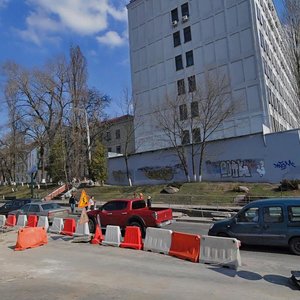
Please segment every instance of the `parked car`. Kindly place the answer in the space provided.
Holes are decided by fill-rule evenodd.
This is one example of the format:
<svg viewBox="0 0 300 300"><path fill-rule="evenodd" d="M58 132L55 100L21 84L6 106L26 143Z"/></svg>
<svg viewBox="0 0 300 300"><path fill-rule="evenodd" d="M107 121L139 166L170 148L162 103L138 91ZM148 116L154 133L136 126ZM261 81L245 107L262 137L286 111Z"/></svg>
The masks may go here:
<svg viewBox="0 0 300 300"><path fill-rule="evenodd" d="M68 217L69 213L69 208L63 207L56 203L50 202L32 202L34 203L29 203L25 205L19 209L14 211L12 211L8 214L13 214L17 216L21 215L30 215L47 216L50 224L52 223L54 217L62 217L60 218Z"/></svg>
<svg viewBox="0 0 300 300"><path fill-rule="evenodd" d="M147 227L161 227L171 223L173 218L172 213L172 209L168 208L152 208L147 207L145 201L141 199L116 199L118 200L113 200L106 203L98 210L93 210L88 212L89 222L89 226L90 232L94 232L97 221L97 216L101 217L100 218L100 222L102 227L106 227L108 225L114 225L119 226L123 231L127 225L140 227L143 236L145 235L145 231Z"/></svg>
<svg viewBox="0 0 300 300"><path fill-rule="evenodd" d="M242 208L234 217L217 222L210 227L208 234L214 236L220 236L233 237L239 239L243 244L256 245L279 246L289 247L291 252L300 256L300 199L292 199L274 198L272 199L253 201Z"/></svg>
<svg viewBox="0 0 300 300"><path fill-rule="evenodd" d="M0 214L5 215L7 216L9 212L20 209L23 206L28 203L39 201L41 201L40 199L24 198L20 199L17 199L9 200L4 204L0 207Z"/></svg>

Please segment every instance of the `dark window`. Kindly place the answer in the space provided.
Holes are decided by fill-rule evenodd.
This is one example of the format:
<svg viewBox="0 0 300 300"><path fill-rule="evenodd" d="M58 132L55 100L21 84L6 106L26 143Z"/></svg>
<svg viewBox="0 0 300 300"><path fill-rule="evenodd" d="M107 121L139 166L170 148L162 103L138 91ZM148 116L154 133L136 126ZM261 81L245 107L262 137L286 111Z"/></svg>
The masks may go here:
<svg viewBox="0 0 300 300"><path fill-rule="evenodd" d="M185 83L184 79L180 79L182 80L178 80L177 83L178 95L186 94L185 93Z"/></svg>
<svg viewBox="0 0 300 300"><path fill-rule="evenodd" d="M192 130L193 142L193 143L197 143L201 141L200 136L200 128L195 128Z"/></svg>
<svg viewBox="0 0 300 300"><path fill-rule="evenodd" d="M146 206L146 204L144 200L139 200L141 201L134 201L132 204L132 209L138 209L145 208Z"/></svg>
<svg viewBox="0 0 300 300"><path fill-rule="evenodd" d="M182 16L189 16L189 8L188 3L185 3L181 5L181 10Z"/></svg>
<svg viewBox="0 0 300 300"><path fill-rule="evenodd" d="M178 21L179 20L178 16L178 12L177 8L176 8L172 10L171 13L172 23L174 21Z"/></svg>
<svg viewBox="0 0 300 300"><path fill-rule="evenodd" d="M108 130L108 132L106 132L106 140L109 141L111 140L111 134Z"/></svg>
<svg viewBox="0 0 300 300"><path fill-rule="evenodd" d="M121 146L116 146L116 153L121 153Z"/></svg>
<svg viewBox="0 0 300 300"><path fill-rule="evenodd" d="M259 208L255 207L252 207L240 213L237 217L237 222L241 223L258 223L259 221Z"/></svg>
<svg viewBox="0 0 300 300"><path fill-rule="evenodd" d="M183 64L182 57L183 56L179 55L175 57L176 71L183 69Z"/></svg>
<svg viewBox="0 0 300 300"><path fill-rule="evenodd" d="M176 31L178 32L173 33L173 37L174 47L176 47L180 45L181 44L180 37L180 31Z"/></svg>
<svg viewBox="0 0 300 300"><path fill-rule="evenodd" d="M279 223L283 222L283 212L281 207L264 207L263 212L263 218L266 223Z"/></svg>
<svg viewBox="0 0 300 300"><path fill-rule="evenodd" d="M115 131L115 135L116 139L120 139L120 129L118 129Z"/></svg>
<svg viewBox="0 0 300 300"><path fill-rule="evenodd" d="M200 116L199 115L199 111L198 102L195 101L191 103L191 116L192 118Z"/></svg>
<svg viewBox="0 0 300 300"><path fill-rule="evenodd" d="M125 201L111 201L113 202L108 202L108 203L104 205L102 209L106 211L111 211L122 210L126 208L127 206L127 202Z"/></svg>
<svg viewBox="0 0 300 300"><path fill-rule="evenodd" d="M24 206L23 205L22 210L24 212L28 212L30 207L30 204L28 204Z"/></svg>
<svg viewBox="0 0 300 300"><path fill-rule="evenodd" d="M180 120L183 121L181 120L186 120L187 118L187 108L186 104L183 104L179 106Z"/></svg>
<svg viewBox="0 0 300 300"><path fill-rule="evenodd" d="M195 75L188 77L188 84L189 92L194 92L196 89L196 80Z"/></svg>
<svg viewBox="0 0 300 300"><path fill-rule="evenodd" d="M40 210L40 209L39 205L31 205L28 211L31 212L39 212Z"/></svg>
<svg viewBox="0 0 300 300"><path fill-rule="evenodd" d="M300 206L290 206L289 208L288 206L288 210L289 220L291 222L300 222Z"/></svg>
<svg viewBox="0 0 300 300"><path fill-rule="evenodd" d="M192 49L191 51L186 52L186 66L188 67L194 65L193 53Z"/></svg>
<svg viewBox="0 0 300 300"><path fill-rule="evenodd" d="M110 147L108 147L107 151L110 152L112 152L112 148Z"/></svg>
<svg viewBox="0 0 300 300"><path fill-rule="evenodd" d="M191 33L191 29L190 27L186 27L185 29L184 27L184 43L191 41L192 38Z"/></svg>
<svg viewBox="0 0 300 300"><path fill-rule="evenodd" d="M184 130L182 133L182 143L183 145L188 144L190 143L190 139L189 130Z"/></svg>

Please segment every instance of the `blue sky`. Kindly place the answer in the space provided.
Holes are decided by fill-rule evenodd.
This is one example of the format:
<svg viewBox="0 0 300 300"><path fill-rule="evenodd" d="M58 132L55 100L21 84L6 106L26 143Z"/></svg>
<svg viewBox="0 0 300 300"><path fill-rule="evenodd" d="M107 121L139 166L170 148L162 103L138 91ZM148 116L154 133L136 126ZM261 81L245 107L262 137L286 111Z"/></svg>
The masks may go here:
<svg viewBox="0 0 300 300"><path fill-rule="evenodd" d="M122 91L126 88L130 88L130 68L128 44L127 17L127 10L125 6L130 0L0 0L0 38L1 42L0 51L0 65L7 60L12 60L18 63L29 67L42 65L50 58L62 53L68 54L71 45L79 45L87 60L89 76L89 85L111 96L113 100L109 113L113 117L121 113L119 104L122 97ZM280 4L281 0L275 0L275 4Z"/></svg>

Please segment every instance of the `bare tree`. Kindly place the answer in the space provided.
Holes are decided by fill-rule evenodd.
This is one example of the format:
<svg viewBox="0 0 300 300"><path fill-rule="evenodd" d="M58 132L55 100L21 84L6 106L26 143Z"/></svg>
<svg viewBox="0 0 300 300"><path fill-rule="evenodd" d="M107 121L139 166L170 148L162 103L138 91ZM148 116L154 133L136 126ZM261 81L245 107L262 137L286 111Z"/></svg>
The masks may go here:
<svg viewBox="0 0 300 300"><path fill-rule="evenodd" d="M180 95L171 99L166 96L165 108L157 112L158 118L158 126L163 132L165 137L174 149L181 163L187 181L190 182L189 167L189 156L192 165L193 181L197 180L202 181L202 169L205 152L208 143L212 138L214 133L222 129L223 122L231 117L234 112L234 104L231 98L230 85L227 77L216 72L205 72L203 79L196 85L196 81L189 82L188 87L188 94L183 81L178 86L178 92ZM198 175L196 172L196 159L199 163L198 168Z"/></svg>
<svg viewBox="0 0 300 300"><path fill-rule="evenodd" d="M297 90L298 98L300 98L300 0L282 0L284 5L283 22L283 27L286 34L287 39L283 41L286 46L287 44L287 50L289 55L286 56L293 73L297 86Z"/></svg>

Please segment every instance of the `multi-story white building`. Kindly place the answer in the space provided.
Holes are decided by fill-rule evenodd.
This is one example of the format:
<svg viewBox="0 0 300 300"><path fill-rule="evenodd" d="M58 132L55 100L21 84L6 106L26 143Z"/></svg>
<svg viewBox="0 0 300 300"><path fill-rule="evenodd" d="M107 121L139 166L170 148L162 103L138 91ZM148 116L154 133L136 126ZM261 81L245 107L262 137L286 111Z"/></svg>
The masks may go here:
<svg viewBox="0 0 300 300"><path fill-rule="evenodd" d="M164 106L166 99L182 93L182 85L197 87L203 74L209 70L214 70L227 76L230 82L230 90L231 99L239 101L238 109L233 116L222 124L222 130L215 133L213 139L241 136L261 132L275 132L299 127L300 118L299 101L296 95L296 86L290 70L285 48L281 25L272 1L266 0L132 0L128 5L131 68L133 92L139 124L136 128L135 139L139 152L167 147L166 143L160 143L163 133L159 129L155 112ZM191 112L191 103L185 103L187 110ZM184 92L189 94L189 88L185 88Z"/></svg>

